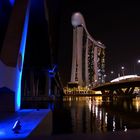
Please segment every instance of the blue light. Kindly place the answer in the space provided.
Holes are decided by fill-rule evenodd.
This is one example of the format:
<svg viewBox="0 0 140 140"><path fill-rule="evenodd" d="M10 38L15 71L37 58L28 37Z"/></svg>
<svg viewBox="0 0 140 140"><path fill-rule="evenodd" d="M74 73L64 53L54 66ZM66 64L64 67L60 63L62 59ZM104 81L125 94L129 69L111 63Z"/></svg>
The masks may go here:
<svg viewBox="0 0 140 140"><path fill-rule="evenodd" d="M19 133L19 132L21 129L21 125L19 120L16 120L16 121L12 129L14 133Z"/></svg>
<svg viewBox="0 0 140 140"><path fill-rule="evenodd" d="M55 73L54 72L56 69L57 65L54 65L53 69L51 70L52 69L48 70L50 74L51 73Z"/></svg>
<svg viewBox="0 0 140 140"><path fill-rule="evenodd" d="M51 111L47 109L40 109L40 111L37 111L34 109L25 110L27 109L24 110L21 110L13 114L10 114L12 115L6 117L6 119L4 118L5 119L0 119L0 138L1 140L8 139L18 139L16 140L28 137L34 130L42 121L48 114ZM17 134L12 131L12 128L15 123L15 122L17 119L21 119L20 120L22 127L19 133Z"/></svg>
<svg viewBox="0 0 140 140"><path fill-rule="evenodd" d="M13 6L15 2L15 0L9 0L10 4Z"/></svg>
<svg viewBox="0 0 140 140"><path fill-rule="evenodd" d="M17 77L20 79L16 81L19 82L17 84L18 88L17 86L17 90L16 105L16 110L20 108L21 102L21 86L22 72L24 60L25 49L26 45L26 41L28 28L29 15L30 7L30 3L29 3L27 8L25 20L24 25L22 36L21 44L20 48L20 52L22 56L22 64L21 71L17 72Z"/></svg>
<svg viewBox="0 0 140 140"><path fill-rule="evenodd" d="M50 103L49 101L48 105L48 109L53 110L54 110L54 103Z"/></svg>
<svg viewBox="0 0 140 140"><path fill-rule="evenodd" d="M57 65L54 65L53 69L49 69L48 71L49 75L50 78L54 78L55 77Z"/></svg>

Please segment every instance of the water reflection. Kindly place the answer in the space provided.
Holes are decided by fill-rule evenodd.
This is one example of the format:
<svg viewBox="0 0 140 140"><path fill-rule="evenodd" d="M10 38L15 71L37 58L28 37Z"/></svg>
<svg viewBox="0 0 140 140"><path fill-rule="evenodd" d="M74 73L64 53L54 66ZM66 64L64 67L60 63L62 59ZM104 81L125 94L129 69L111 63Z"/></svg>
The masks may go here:
<svg viewBox="0 0 140 140"><path fill-rule="evenodd" d="M133 105L134 107L135 105L136 112L139 112L140 110L140 97L135 97L137 98L134 98L132 103Z"/></svg>
<svg viewBox="0 0 140 140"><path fill-rule="evenodd" d="M63 110L61 113L65 110L65 112L62 117L64 117L66 112L69 112L70 117L65 118L67 120L64 125L71 128L66 130L71 130L64 133L89 133L91 133L90 134L103 133L110 131L114 132L117 131L123 131L127 132L127 130L132 129L140 128L140 98L129 99L119 98L112 98L92 97L65 97L64 99L63 106ZM61 129L61 134L65 132ZM55 129L56 134L58 130ZM59 114L55 114L56 117ZM57 119L57 118L58 117L54 118ZM55 123L54 126L55 127Z"/></svg>

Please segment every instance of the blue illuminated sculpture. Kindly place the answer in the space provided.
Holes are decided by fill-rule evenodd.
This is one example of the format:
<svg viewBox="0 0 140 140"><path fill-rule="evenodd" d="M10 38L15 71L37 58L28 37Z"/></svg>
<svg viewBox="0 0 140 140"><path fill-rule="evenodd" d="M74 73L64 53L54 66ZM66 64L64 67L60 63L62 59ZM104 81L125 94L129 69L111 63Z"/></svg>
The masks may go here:
<svg viewBox="0 0 140 140"><path fill-rule="evenodd" d="M48 93L50 97L51 95L51 90L52 78L54 78L56 74L57 69L57 65L53 65L53 68L48 70L49 80L49 92Z"/></svg>
<svg viewBox="0 0 140 140"><path fill-rule="evenodd" d="M19 120L15 120L17 121L15 122L13 128L12 129L14 133L19 133L19 132L21 129L21 125Z"/></svg>
<svg viewBox="0 0 140 140"><path fill-rule="evenodd" d="M54 78L55 77L57 65L55 65L54 64L53 69L50 69L48 70L49 76L50 77Z"/></svg>

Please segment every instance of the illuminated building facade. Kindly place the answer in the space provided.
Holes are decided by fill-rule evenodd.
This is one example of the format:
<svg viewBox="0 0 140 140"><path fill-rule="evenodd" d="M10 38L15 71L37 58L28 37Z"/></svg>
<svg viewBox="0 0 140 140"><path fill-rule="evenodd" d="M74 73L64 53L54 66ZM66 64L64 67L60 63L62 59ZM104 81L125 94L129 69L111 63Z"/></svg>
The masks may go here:
<svg viewBox="0 0 140 140"><path fill-rule="evenodd" d="M83 16L80 14L82 13L74 13L72 16L73 34L73 53L72 60L71 79L71 83L78 83L80 87L81 86L93 86L96 84L102 83L104 82L105 64L105 47L101 42L97 41L94 40L88 32L86 28L85 22Z"/></svg>

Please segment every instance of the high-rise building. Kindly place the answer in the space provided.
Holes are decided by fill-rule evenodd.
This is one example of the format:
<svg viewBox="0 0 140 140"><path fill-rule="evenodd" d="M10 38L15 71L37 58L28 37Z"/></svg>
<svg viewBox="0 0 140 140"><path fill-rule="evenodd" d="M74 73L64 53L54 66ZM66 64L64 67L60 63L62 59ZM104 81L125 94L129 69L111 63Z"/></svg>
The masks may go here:
<svg viewBox="0 0 140 140"><path fill-rule="evenodd" d="M71 83L78 83L80 87L81 86L93 86L104 82L105 68L105 46L99 41L94 40L92 36L88 33L84 19L81 13L77 12L79 13L74 13L72 16L73 34L73 49L72 60L71 79Z"/></svg>

